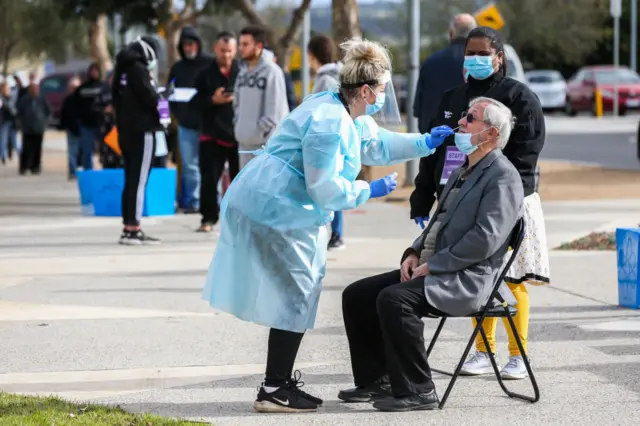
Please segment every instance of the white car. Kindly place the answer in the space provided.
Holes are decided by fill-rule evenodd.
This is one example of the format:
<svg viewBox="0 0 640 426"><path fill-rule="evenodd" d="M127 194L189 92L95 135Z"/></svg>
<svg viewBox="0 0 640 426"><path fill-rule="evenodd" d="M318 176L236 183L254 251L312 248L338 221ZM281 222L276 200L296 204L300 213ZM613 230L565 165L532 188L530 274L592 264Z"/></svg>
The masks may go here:
<svg viewBox="0 0 640 426"><path fill-rule="evenodd" d="M504 44L504 51L507 62L507 76L514 79L526 84L527 82L522 63L515 49L509 44Z"/></svg>
<svg viewBox="0 0 640 426"><path fill-rule="evenodd" d="M544 111L555 111L564 110L566 102L566 91L567 83L560 72L553 70L534 70L526 73L529 86L539 98L542 107Z"/></svg>

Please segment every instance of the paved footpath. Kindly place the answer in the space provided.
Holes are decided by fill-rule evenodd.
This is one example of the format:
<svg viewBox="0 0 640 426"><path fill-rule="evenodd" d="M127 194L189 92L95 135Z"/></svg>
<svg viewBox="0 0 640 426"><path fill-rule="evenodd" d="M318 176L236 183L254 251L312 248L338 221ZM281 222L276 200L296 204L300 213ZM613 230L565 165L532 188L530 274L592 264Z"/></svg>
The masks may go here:
<svg viewBox="0 0 640 426"><path fill-rule="evenodd" d="M213 311L199 298L217 236L194 233L199 218L190 216L149 219L144 222L146 230L162 238L165 244L155 247L120 247L116 243L120 230L119 219L80 217L75 184L66 182L62 172L46 172L41 176L18 177L12 169L0 168L0 389L12 392L59 395L70 398L116 404L132 411L145 411L214 422L218 425L335 424L475 425L487 421L494 425L636 425L640 424L640 312L617 307L616 266L615 253L551 252L553 285L546 287L529 287L532 303L530 349L543 397L536 405L505 398L494 378L460 378L444 411L392 414L378 413L367 404L347 405L337 403L337 390L352 386L347 345L341 317L340 301L342 289L352 281L397 267L400 254L419 232L403 207L378 201L346 214L346 251L331 253L316 327L304 339L297 366L302 371L307 390L326 399L326 405L317 413L301 415L259 415L250 408L264 370L267 330ZM592 230L635 225L640 221L640 202L619 200L605 202L544 204L551 247ZM469 321L461 318L448 324L432 357L432 364L450 369L460 355L471 331ZM503 364L507 358L504 327L498 326L499 355ZM435 381L441 394L448 378L436 374ZM514 389L529 392L526 382L509 383ZM435 330L435 322L427 320L426 339Z"/></svg>

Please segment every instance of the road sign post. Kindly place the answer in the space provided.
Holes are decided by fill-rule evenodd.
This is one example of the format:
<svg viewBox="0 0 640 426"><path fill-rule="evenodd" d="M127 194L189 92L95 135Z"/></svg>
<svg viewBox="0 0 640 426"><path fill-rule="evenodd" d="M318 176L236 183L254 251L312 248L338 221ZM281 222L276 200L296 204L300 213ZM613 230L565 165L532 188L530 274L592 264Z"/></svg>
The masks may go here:
<svg viewBox="0 0 640 426"><path fill-rule="evenodd" d="M407 123L407 130L411 133L418 133L418 128L417 118L413 114L413 103L415 96L419 74L420 58L420 0L409 0L407 4L409 15L408 35L409 40L408 87L406 111ZM418 173L419 165L419 160L411 160L406 163L406 172L404 186L412 186Z"/></svg>
<svg viewBox="0 0 640 426"><path fill-rule="evenodd" d="M610 11L611 15L614 19L614 45L613 49L614 61L614 68L617 72L619 65L619 53L620 31L620 19L622 12L622 5L621 0L610 0ZM619 113L619 94L617 76L614 81L614 90L613 111L614 117L618 117Z"/></svg>
<svg viewBox="0 0 640 426"><path fill-rule="evenodd" d="M638 10L637 8L638 4L637 0L631 0L631 43L630 62L631 68L635 71L637 71L637 22L637 16Z"/></svg>
<svg viewBox="0 0 640 426"><path fill-rule="evenodd" d="M482 8L476 12L474 16L476 20L478 26L486 26L492 28L496 30L500 30L505 24L504 20L495 4L491 3Z"/></svg>

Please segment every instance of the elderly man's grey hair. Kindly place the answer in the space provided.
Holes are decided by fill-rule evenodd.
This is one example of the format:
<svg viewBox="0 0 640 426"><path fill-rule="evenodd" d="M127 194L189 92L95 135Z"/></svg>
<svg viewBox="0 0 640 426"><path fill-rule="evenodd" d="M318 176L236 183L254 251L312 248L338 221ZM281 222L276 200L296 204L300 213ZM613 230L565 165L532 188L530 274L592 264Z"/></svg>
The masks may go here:
<svg viewBox="0 0 640 426"><path fill-rule="evenodd" d="M464 38L466 39L469 34L477 25L475 18L469 14L457 14L453 19L450 24L449 30L452 38Z"/></svg>
<svg viewBox="0 0 640 426"><path fill-rule="evenodd" d="M475 105L486 104L483 114L482 120L487 124L496 128L499 132L497 144L498 148L502 149L506 146L512 131L515 125L515 120L510 109L500 102L494 99L485 97L479 97L472 100L469 105L471 107Z"/></svg>

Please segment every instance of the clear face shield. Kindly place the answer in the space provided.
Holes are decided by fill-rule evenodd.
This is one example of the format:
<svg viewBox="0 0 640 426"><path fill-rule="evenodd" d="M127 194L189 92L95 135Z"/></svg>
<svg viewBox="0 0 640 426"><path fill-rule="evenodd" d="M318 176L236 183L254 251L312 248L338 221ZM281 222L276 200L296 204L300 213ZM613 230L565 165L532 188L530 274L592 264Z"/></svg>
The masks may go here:
<svg viewBox="0 0 640 426"><path fill-rule="evenodd" d="M403 123L398 104L390 71L385 71L385 73L377 80L378 86L384 85L383 91L377 93L377 97L375 105L380 106L379 111L372 117L378 122L385 125L398 125ZM380 97L384 98L382 103Z"/></svg>
<svg viewBox="0 0 640 426"><path fill-rule="evenodd" d="M365 108L365 114L371 116L379 123L385 125L395 125L402 124L402 120L392 80L390 71L385 71L380 77L375 80L364 81L355 83L342 83L340 88L347 89L358 89L362 87L366 87L376 95L374 103L369 103L370 96L364 96ZM382 85L384 88L380 91Z"/></svg>

